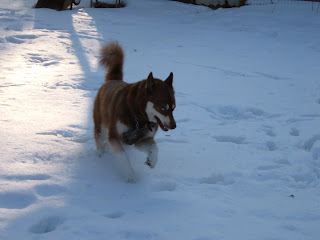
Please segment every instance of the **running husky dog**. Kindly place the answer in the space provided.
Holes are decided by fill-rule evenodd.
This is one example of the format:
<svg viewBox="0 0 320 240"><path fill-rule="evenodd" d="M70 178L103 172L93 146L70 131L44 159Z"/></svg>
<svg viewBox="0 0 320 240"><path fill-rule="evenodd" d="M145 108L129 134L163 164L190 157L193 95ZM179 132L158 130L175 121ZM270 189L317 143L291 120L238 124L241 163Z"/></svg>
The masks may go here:
<svg viewBox="0 0 320 240"><path fill-rule="evenodd" d="M134 83L130 84L123 81L123 65L124 55L121 46L115 42L111 42L102 49L101 54L100 64L107 68L107 72L104 83L99 90L95 99L93 112L94 124L94 131L97 149L102 153L104 152L108 142L122 166L128 181L135 181L135 174L125 150L125 145L134 145L139 149L147 154L147 160L145 164L152 168L156 166L158 158L158 148L156 143L153 138L157 131L159 126L164 131L176 128L176 123L173 116L173 111L175 108L175 101L174 90L172 85L173 79L173 73L164 81L153 77L152 71L149 75L147 79Z"/></svg>

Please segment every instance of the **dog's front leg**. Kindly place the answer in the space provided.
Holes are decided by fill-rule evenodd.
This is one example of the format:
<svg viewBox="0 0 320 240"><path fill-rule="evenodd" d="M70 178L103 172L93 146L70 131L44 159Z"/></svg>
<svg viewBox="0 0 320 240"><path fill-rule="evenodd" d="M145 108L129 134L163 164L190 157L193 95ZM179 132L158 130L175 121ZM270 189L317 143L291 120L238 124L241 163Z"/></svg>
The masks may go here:
<svg viewBox="0 0 320 240"><path fill-rule="evenodd" d="M117 165L121 165L119 166L124 175L127 179L128 182L136 182L136 177L134 171L132 167L129 159L125 151L125 150L119 141L115 139L110 139L109 137L109 142L112 149L117 159Z"/></svg>
<svg viewBox="0 0 320 240"><path fill-rule="evenodd" d="M151 168L153 168L156 166L158 159L158 147L156 142L152 138L145 141L140 142L135 145L138 149L146 153L147 155L147 161L144 163L147 165Z"/></svg>

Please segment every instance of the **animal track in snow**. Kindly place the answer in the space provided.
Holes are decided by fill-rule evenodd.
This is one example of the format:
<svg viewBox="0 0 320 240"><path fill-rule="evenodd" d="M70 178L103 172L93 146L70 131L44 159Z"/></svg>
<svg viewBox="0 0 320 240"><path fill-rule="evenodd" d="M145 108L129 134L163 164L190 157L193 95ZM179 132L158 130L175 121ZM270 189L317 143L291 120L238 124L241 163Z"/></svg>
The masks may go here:
<svg viewBox="0 0 320 240"><path fill-rule="evenodd" d="M302 122L315 120L316 118L320 118L320 114L316 113L312 113L310 114L303 114L296 118L291 118L287 120L287 123L291 123Z"/></svg>
<svg viewBox="0 0 320 240"><path fill-rule="evenodd" d="M120 211L115 211L104 215L104 217L106 217L112 219L116 219L122 217L124 214L124 212Z"/></svg>
<svg viewBox="0 0 320 240"><path fill-rule="evenodd" d="M121 239L138 240L143 240L156 239L157 234L150 232L144 231L146 230L141 231L133 230L131 230L126 231L122 231L121 233L122 237Z"/></svg>
<svg viewBox="0 0 320 240"><path fill-rule="evenodd" d="M246 138L241 136L240 137L230 136L212 136L212 138L213 138L218 142L229 143L242 144L246 144L245 139L246 141Z"/></svg>
<svg viewBox="0 0 320 240"><path fill-rule="evenodd" d="M261 166L257 168L257 170L261 170L265 171L277 169L283 167L280 165L264 165L266 166Z"/></svg>
<svg viewBox="0 0 320 240"><path fill-rule="evenodd" d="M8 42L16 44L21 44L25 42L23 39L16 38L15 36L9 36L4 38L4 42Z"/></svg>
<svg viewBox="0 0 320 240"><path fill-rule="evenodd" d="M155 187L156 191L160 192L167 191L172 191L176 190L176 183L170 182L162 182L155 185Z"/></svg>
<svg viewBox="0 0 320 240"><path fill-rule="evenodd" d="M278 149L277 145L272 141L267 141L266 144L267 149L270 151L274 151Z"/></svg>
<svg viewBox="0 0 320 240"><path fill-rule="evenodd" d="M314 181L313 176L309 174L305 173L299 173L295 174L291 175L291 176L294 180L297 185L295 186L300 188L304 188L308 185Z"/></svg>
<svg viewBox="0 0 320 240"><path fill-rule="evenodd" d="M299 136L300 134L299 130L295 128L291 128L290 133L288 133L292 136Z"/></svg>
<svg viewBox="0 0 320 240"><path fill-rule="evenodd" d="M216 106L202 106L195 104L194 105L201 108L205 110L209 113L211 118L221 120L247 120L252 119L271 118L281 116L278 114L271 114L267 113L263 110L255 107L245 107L232 105Z"/></svg>
<svg viewBox="0 0 320 240"><path fill-rule="evenodd" d="M158 138L157 141L157 143L167 142L170 143L189 143L185 140L180 139L164 138Z"/></svg>
<svg viewBox="0 0 320 240"><path fill-rule="evenodd" d="M14 192L16 191L12 191L8 192L1 192L0 195L0 208L15 209L22 209L26 208L31 205L36 201L36 198L32 193L24 191Z"/></svg>
<svg viewBox="0 0 320 240"><path fill-rule="evenodd" d="M86 134L83 133L84 130L82 129L76 129L78 130L73 129L71 130L68 129L64 130L59 130L44 132L39 132L36 134L41 135L50 135L58 137L67 139L67 140L80 143L84 143L90 140L90 137Z"/></svg>
<svg viewBox="0 0 320 240"><path fill-rule="evenodd" d="M57 195L62 193L66 191L67 190L63 187L59 185L55 184L40 184L42 185L37 185L35 188L36 192L41 196L46 197L54 195Z"/></svg>
<svg viewBox="0 0 320 240"><path fill-rule="evenodd" d="M18 192L12 191L8 192L1 192L0 195L0 208L15 209L22 209L26 208L31 205L36 201L36 198L34 194L28 191L20 191ZM41 181L46 180L51 178L51 176L46 174L18 174L14 175L5 175L0 177L0 178L4 179L8 181L13 181L17 182L24 181Z"/></svg>
<svg viewBox="0 0 320 240"><path fill-rule="evenodd" d="M258 72L254 72L257 74L261 76L269 79L278 80L290 80L290 78L286 77L281 77L265 73Z"/></svg>
<svg viewBox="0 0 320 240"><path fill-rule="evenodd" d="M212 240L213 239L212 236L210 237L198 237L193 240ZM215 237L214 239L216 239Z"/></svg>
<svg viewBox="0 0 320 240"><path fill-rule="evenodd" d="M303 147L305 150L310 152L314 144L318 141L320 141L320 134L316 134L318 135L315 135L308 140L303 144Z"/></svg>
<svg viewBox="0 0 320 240"><path fill-rule="evenodd" d="M235 183L236 181L234 176L233 176L234 174L223 175L221 174L213 174L209 177L207 177L200 180L200 183L208 184L225 185L231 185Z"/></svg>
<svg viewBox="0 0 320 240"><path fill-rule="evenodd" d="M21 39L34 39L38 38L38 36L33 34L23 34L19 35L14 35L14 37Z"/></svg>
<svg viewBox="0 0 320 240"><path fill-rule="evenodd" d="M4 88L15 87L25 86L27 84L16 84L8 83L4 83L0 85L0 88Z"/></svg>
<svg viewBox="0 0 320 240"><path fill-rule="evenodd" d="M312 114L305 114L301 115L301 117L310 118L319 118L320 116L320 114L316 113Z"/></svg>
<svg viewBox="0 0 320 240"><path fill-rule="evenodd" d="M312 151L312 155L313 159L317 161L320 160L320 149L320 143L316 145L319 145L319 146L315 147L313 147ZM319 162L317 165L318 165L320 166ZM320 168L319 169L320 171Z"/></svg>
<svg viewBox="0 0 320 240"><path fill-rule="evenodd" d="M0 14L1 18L3 16L11 16L15 14L15 10L11 9L0 9Z"/></svg>
<svg viewBox="0 0 320 240"><path fill-rule="evenodd" d="M64 220L62 217L58 216L50 216L42 219L37 223L34 225L30 227L30 232L37 234L42 234L51 232L55 230L62 224L63 224Z"/></svg>
<svg viewBox="0 0 320 240"><path fill-rule="evenodd" d="M52 56L53 60L51 60L42 56L39 54L29 53L28 56L30 62L35 63L39 63L43 65L44 66L48 66L52 65L59 64L57 57Z"/></svg>
<svg viewBox="0 0 320 240"><path fill-rule="evenodd" d="M189 122L192 120L189 118L185 118L181 119L177 119L176 122L178 123L182 123Z"/></svg>
<svg viewBox="0 0 320 240"><path fill-rule="evenodd" d="M24 175L8 175L3 177L4 179L14 181L18 181L35 180L46 180L51 178L51 176L46 174L26 174Z"/></svg>
<svg viewBox="0 0 320 240"><path fill-rule="evenodd" d="M5 36L5 41L8 42L16 44L21 44L26 42L26 40L30 40L38 38L38 36L36 35L30 34L26 34L24 35L14 35L6 37Z"/></svg>
<svg viewBox="0 0 320 240"><path fill-rule="evenodd" d="M42 132L36 133L39 135L46 135L61 136L65 138L72 138L75 134L75 132L68 130L55 130L57 131Z"/></svg>
<svg viewBox="0 0 320 240"><path fill-rule="evenodd" d="M270 126L264 126L263 130L266 134L267 135L271 137L275 137L276 136L275 132L274 132L272 127Z"/></svg>
<svg viewBox="0 0 320 240"><path fill-rule="evenodd" d="M216 112L214 112L218 117L218 118L226 120L237 120L250 119L260 117L264 115L264 111L260 109L251 107L246 107L246 108L229 105L225 105L227 106L221 106L217 108Z"/></svg>
<svg viewBox="0 0 320 240"><path fill-rule="evenodd" d="M309 121L313 119L309 118L303 117L305 118L293 118L287 119L287 121L286 122L290 124L292 123L303 122Z"/></svg>
<svg viewBox="0 0 320 240"><path fill-rule="evenodd" d="M286 159L280 159L275 161L273 161L277 164L286 165L290 165L290 162Z"/></svg>
<svg viewBox="0 0 320 240"><path fill-rule="evenodd" d="M37 63L42 63L46 61L49 61L45 58L41 57L37 54L29 54L30 62Z"/></svg>

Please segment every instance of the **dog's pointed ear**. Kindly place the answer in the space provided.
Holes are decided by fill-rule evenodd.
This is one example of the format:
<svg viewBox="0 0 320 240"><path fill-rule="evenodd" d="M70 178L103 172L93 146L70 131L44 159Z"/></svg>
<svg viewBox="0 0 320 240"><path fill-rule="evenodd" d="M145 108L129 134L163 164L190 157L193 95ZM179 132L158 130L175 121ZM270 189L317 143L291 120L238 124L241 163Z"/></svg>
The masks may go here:
<svg viewBox="0 0 320 240"><path fill-rule="evenodd" d="M146 88L147 88L148 93L151 93L154 87L154 80L152 72L151 71L149 75L148 75Z"/></svg>
<svg viewBox="0 0 320 240"><path fill-rule="evenodd" d="M171 72L167 79L166 78L165 82L168 86L172 87L173 79L173 73Z"/></svg>
<svg viewBox="0 0 320 240"><path fill-rule="evenodd" d="M148 80L153 80L153 73L151 71L148 76Z"/></svg>

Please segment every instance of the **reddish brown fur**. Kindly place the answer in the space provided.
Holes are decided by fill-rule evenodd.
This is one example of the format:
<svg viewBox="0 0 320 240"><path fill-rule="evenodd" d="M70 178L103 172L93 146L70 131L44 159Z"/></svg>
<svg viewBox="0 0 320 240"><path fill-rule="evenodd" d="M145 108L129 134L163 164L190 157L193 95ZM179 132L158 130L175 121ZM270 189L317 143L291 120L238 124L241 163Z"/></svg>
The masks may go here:
<svg viewBox="0 0 320 240"><path fill-rule="evenodd" d="M109 80L123 80L123 63L124 55L122 49L119 44L115 42L112 42L107 45L101 50L101 55L100 64L106 68L108 68L107 74L106 77L106 82Z"/></svg>
<svg viewBox="0 0 320 240"><path fill-rule="evenodd" d="M163 81L159 79L154 79L150 73L149 78L132 84L129 84L123 81L123 64L124 54L119 44L115 42L111 42L102 49L100 64L107 68L107 72L105 82L99 90L95 99L93 112L95 137L98 147L98 143L102 130L102 126L108 129L108 140L114 151L123 151L121 144L122 137L117 129L117 124L119 121L130 129L134 129L136 125L136 118L138 121L140 126L143 126L149 122L148 117L145 111L147 102L150 101L154 103L160 101L170 99L172 105L174 102L174 92L172 86L172 73L166 81ZM156 124L155 132L158 129L158 125Z"/></svg>

